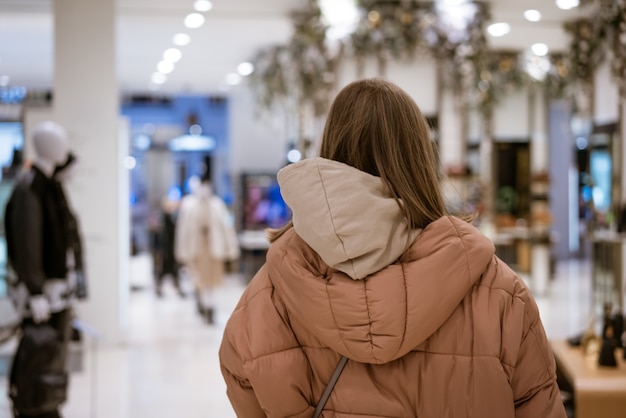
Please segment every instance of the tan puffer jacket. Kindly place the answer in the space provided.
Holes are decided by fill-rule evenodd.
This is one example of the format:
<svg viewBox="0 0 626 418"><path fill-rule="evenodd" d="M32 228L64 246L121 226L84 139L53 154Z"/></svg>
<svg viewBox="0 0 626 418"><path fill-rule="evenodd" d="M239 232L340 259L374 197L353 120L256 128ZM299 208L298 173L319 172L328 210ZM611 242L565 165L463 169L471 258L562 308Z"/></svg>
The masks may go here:
<svg viewBox="0 0 626 418"><path fill-rule="evenodd" d="M537 418L566 417L555 378L555 366L534 300L519 277L494 255L494 245L471 225L452 217L443 217L420 231L407 231L396 203L385 191L380 179L337 162L316 158L286 167L279 174L282 194L293 211L294 226L271 246L265 264L250 283L227 324L219 356L230 399L239 417L310 417L341 355L350 358L324 410L323 417L405 417L438 418L453 417L496 418L520 417ZM414 242L405 254L407 240Z"/></svg>

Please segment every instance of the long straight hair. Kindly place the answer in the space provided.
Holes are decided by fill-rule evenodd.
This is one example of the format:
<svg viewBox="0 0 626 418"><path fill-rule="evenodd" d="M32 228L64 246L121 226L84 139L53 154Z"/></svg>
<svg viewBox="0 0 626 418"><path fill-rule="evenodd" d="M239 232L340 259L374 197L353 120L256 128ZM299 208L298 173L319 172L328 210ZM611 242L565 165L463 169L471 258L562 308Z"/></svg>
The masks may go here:
<svg viewBox="0 0 626 418"><path fill-rule="evenodd" d="M353 82L341 90L332 104L325 126L320 147L320 157L344 163L375 176L380 177L390 194L398 203L410 228L419 229L447 214L437 166L437 160L430 137L430 129L418 106L410 96L395 84L380 78L374 78ZM292 225L288 224L282 229L268 232L269 241L274 241Z"/></svg>

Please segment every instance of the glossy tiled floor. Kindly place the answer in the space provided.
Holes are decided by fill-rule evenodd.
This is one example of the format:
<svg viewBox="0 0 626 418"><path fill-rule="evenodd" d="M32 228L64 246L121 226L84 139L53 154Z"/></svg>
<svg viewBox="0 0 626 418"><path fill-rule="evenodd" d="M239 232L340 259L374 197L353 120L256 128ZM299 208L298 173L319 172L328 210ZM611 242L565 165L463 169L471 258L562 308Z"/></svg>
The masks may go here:
<svg viewBox="0 0 626 418"><path fill-rule="evenodd" d="M224 287L219 290L218 301L217 326L207 326L196 313L193 298L180 299L171 286L166 286L163 299L158 299L150 289L132 293L131 326L128 342L122 346L105 346L87 339L82 372L72 374L69 401L63 410L65 418L134 418L138 417L163 418L235 418L228 401L218 364L218 350L224 325L245 286L239 276L228 276ZM556 276L545 295L536 297L549 338L564 338L585 329L589 316L590 296L590 274L589 263L573 260L558 264ZM6 379L0 380L0 418L10 418L6 392Z"/></svg>

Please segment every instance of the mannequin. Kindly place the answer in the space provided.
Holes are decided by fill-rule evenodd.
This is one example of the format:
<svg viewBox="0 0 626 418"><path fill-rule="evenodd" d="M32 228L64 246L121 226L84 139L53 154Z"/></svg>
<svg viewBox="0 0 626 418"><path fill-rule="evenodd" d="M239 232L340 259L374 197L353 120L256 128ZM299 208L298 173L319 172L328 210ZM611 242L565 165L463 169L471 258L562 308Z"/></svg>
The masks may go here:
<svg viewBox="0 0 626 418"><path fill-rule="evenodd" d="M238 258L240 253L235 230L226 206L220 197L213 195L211 184L211 177L210 160L208 157L205 161L205 171L199 184L194 187L191 193L182 199L177 220L175 239L175 252L177 260L187 268L191 275L195 286L199 313L210 324L214 324L215 320L214 315L215 310L214 289L222 283L224 274L224 262Z"/></svg>
<svg viewBox="0 0 626 418"><path fill-rule="evenodd" d="M45 122L37 126L33 134L33 144L37 157L32 166L18 180L6 207L5 225L9 263L17 278L12 297L23 315L22 336L11 368L9 394L13 402L14 416L21 418L27 417L52 418L60 417L58 408L66 399L67 375L65 368L67 346L71 332L72 304L76 296L80 298L86 297L86 288L83 271L81 242L77 221L68 204L62 183L70 177L76 159L70 151L66 131L55 122Z"/></svg>

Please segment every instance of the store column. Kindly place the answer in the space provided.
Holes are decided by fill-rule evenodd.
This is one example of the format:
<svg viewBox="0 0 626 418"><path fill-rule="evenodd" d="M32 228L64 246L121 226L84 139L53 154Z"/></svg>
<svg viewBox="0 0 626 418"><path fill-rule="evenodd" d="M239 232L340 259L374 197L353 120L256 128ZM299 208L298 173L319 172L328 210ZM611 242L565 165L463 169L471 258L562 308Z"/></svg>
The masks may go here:
<svg viewBox="0 0 626 418"><path fill-rule="evenodd" d="M537 295L543 295L546 291L551 270L551 249L550 228L552 219L550 211L549 194L549 148L547 138L547 102L545 91L542 87L536 86L531 88L530 95L531 159L531 187L530 220L531 266L531 286Z"/></svg>
<svg viewBox="0 0 626 418"><path fill-rule="evenodd" d="M79 319L100 333L103 342L114 343L123 340L127 314L129 241L129 221L127 200L127 173L123 173L122 159L127 151L127 143L119 116L118 91L115 56L115 0L55 0L53 4L55 45L54 90L53 110L55 119L66 128L73 149L78 158L78 166L73 180L68 185L69 194L82 227L89 291L88 301L78 304Z"/></svg>
<svg viewBox="0 0 626 418"><path fill-rule="evenodd" d="M440 148L439 150L442 167L446 173L464 174L465 168L465 148L466 132L464 132L467 125L462 102L451 90L444 89L440 96L439 125L439 140Z"/></svg>

